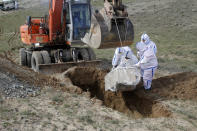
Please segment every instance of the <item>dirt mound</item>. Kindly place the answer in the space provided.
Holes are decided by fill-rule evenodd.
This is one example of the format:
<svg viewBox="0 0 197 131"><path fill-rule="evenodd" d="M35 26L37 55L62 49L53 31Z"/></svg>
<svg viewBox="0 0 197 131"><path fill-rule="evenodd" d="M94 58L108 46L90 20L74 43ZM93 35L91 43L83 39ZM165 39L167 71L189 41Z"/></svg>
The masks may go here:
<svg viewBox="0 0 197 131"><path fill-rule="evenodd" d="M16 75L12 75L8 73L2 73L0 68L0 94L4 96L4 98L20 98L18 97L23 98L29 96L37 96L40 92L40 88L38 87L33 86L22 82L18 80L15 76Z"/></svg>
<svg viewBox="0 0 197 131"><path fill-rule="evenodd" d="M114 93L109 91L110 92L105 92L104 82L104 78L107 73L107 71L97 69L93 68L80 68L74 67L76 68L72 68L65 73L66 77L68 77L72 80L73 84L78 86L84 90L84 91L88 91L91 92L91 97L95 97L95 96L99 99L103 101L104 105L106 105L106 106L114 109L127 114L135 118L150 117L168 117L172 115L170 111L163 105L152 97L146 96L148 95L142 94L145 92L140 92L144 90L140 88L140 91L126 92L121 93L121 92Z"/></svg>
<svg viewBox="0 0 197 131"><path fill-rule="evenodd" d="M172 98L183 99L187 99L197 101L197 74L195 73L189 72L185 72L187 73L181 73L169 76L163 77L153 80L153 84L152 85L153 89L151 93L153 93L161 97L168 99Z"/></svg>
<svg viewBox="0 0 197 131"><path fill-rule="evenodd" d="M1 72L8 75L12 75L18 80L25 83L35 86L39 87L48 86L59 87L58 80L52 77L49 77L45 75L37 73L30 69L25 67L23 67L13 62L9 59L4 57L5 56L0 55L0 72Z"/></svg>
<svg viewBox="0 0 197 131"><path fill-rule="evenodd" d="M28 87L38 87L42 88L48 86L46 87L51 87L55 88L60 89L63 91L67 91L71 93L75 93L80 94L82 93L82 90L76 86L73 86L72 81L71 83L70 79L63 79L63 80L58 77L56 77L60 75L56 74L53 76L49 76L39 73L35 72L31 69L17 64L4 55L0 55L0 73L4 74L10 78L12 82L10 83L2 78L1 74L0 77L0 81L5 81L6 85L10 87L7 87L6 89L6 93L3 94L6 94L12 92L16 92L22 90L24 90L22 87L24 86L25 90L27 90L28 90L26 94L27 94L29 90L27 89L25 88ZM14 97L15 95L17 93L14 93ZM30 88L30 91L31 91L32 88ZM5 92L3 88L2 90ZM1 90L0 92L1 94Z"/></svg>

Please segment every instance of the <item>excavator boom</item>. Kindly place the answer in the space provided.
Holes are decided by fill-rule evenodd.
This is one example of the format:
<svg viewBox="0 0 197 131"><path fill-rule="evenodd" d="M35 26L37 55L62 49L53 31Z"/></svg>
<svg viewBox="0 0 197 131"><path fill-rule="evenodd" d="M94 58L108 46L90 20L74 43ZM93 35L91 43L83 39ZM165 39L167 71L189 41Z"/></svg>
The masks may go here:
<svg viewBox="0 0 197 131"><path fill-rule="evenodd" d="M49 0L49 26L48 24L49 30L49 39L50 41L55 40L55 39L57 36L57 32L62 32L61 19L62 15L61 17L62 13L60 12L62 12L63 4L63 0L53 0L51 1Z"/></svg>

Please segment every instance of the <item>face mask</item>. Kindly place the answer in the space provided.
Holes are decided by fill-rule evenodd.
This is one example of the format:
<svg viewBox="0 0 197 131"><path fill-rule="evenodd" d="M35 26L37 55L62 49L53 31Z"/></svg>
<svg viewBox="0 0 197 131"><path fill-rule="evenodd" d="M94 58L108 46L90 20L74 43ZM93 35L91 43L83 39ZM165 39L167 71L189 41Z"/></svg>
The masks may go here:
<svg viewBox="0 0 197 131"><path fill-rule="evenodd" d="M125 60L128 61L129 59L125 57Z"/></svg>

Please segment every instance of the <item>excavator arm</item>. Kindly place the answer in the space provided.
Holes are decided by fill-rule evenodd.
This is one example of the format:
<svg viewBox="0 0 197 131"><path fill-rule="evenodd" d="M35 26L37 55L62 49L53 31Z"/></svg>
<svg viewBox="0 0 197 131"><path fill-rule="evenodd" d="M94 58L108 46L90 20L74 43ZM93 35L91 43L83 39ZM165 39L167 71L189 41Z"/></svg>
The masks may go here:
<svg viewBox="0 0 197 131"><path fill-rule="evenodd" d="M62 33L62 27L61 23L62 25L61 21L62 13L63 4L63 0L49 0L49 26L48 24L49 28L49 40L52 41L56 39L58 35Z"/></svg>

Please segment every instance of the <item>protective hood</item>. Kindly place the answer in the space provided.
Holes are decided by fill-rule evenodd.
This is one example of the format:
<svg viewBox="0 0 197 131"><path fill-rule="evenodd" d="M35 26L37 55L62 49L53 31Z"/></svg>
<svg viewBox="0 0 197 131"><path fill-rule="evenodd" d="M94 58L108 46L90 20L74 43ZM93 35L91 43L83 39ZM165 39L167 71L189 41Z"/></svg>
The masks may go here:
<svg viewBox="0 0 197 131"><path fill-rule="evenodd" d="M141 38L141 42L147 44L145 45L149 44L150 40L149 36L146 34L142 34ZM143 42L144 39L145 42Z"/></svg>
<svg viewBox="0 0 197 131"><path fill-rule="evenodd" d="M118 54L120 54L124 53L124 48L120 47L118 49Z"/></svg>

